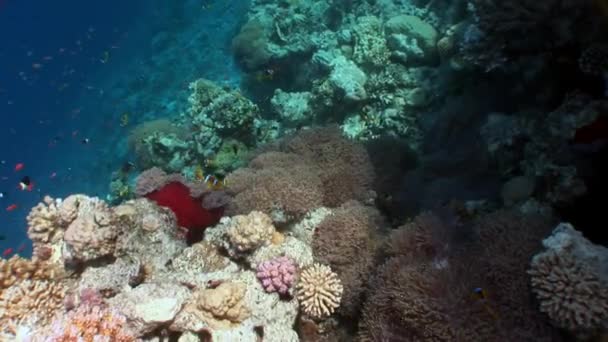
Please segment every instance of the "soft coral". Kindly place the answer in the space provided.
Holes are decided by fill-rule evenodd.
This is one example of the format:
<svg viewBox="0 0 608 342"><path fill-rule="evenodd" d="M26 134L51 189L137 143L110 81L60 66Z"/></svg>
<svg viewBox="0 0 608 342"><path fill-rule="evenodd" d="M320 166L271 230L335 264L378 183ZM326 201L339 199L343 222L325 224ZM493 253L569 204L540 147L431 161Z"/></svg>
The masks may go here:
<svg viewBox="0 0 608 342"><path fill-rule="evenodd" d="M178 225L187 229L187 239L190 244L201 240L204 229L217 223L223 215L224 207L210 209L204 208L202 204L202 197L192 197L189 187L180 182L171 182L144 196L162 206L167 207L172 210L177 219Z"/></svg>

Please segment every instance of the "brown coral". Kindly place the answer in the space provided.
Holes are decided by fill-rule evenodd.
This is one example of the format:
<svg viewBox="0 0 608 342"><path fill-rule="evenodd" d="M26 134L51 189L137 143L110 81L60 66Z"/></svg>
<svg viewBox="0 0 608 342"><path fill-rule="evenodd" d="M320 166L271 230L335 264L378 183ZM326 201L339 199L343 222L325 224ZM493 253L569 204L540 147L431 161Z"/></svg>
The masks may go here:
<svg viewBox="0 0 608 342"><path fill-rule="evenodd" d="M331 207L335 207L351 199L366 201L370 196L371 187L374 179L374 173L369 156L363 146L345 138L337 127L325 127L302 131L296 135L286 139L282 144L282 150L302 156L312 161L319 169L324 192L323 205Z"/></svg>
<svg viewBox="0 0 608 342"><path fill-rule="evenodd" d="M121 231L120 221L116 215L108 205L103 201L97 198L87 198L79 201L78 208L78 214L76 218L67 228L64 235L64 239L66 247L67 257L83 261L89 261L94 259L112 254L115 249L116 240Z"/></svg>
<svg viewBox="0 0 608 342"><path fill-rule="evenodd" d="M369 157L363 147L352 142L343 137L336 127L318 128L300 132L278 143L265 147L263 152L251 161L248 168L238 170L228 175L227 180L230 192L235 195L234 206L230 211L234 214L246 213L252 210L258 210L271 214L280 211L287 216L287 219L300 218L310 210L323 206L336 207L351 199L366 201L374 197L371 188L374 174Z"/></svg>
<svg viewBox="0 0 608 342"><path fill-rule="evenodd" d="M526 272L527 261L539 247L541 238L551 226L544 220L509 212L500 211L482 217L474 222L472 229L466 225L447 225L445 220L437 220L428 212L395 232L399 238L392 241L388 259L370 283L371 291L364 305L360 336L363 341L393 340L400 336L406 341L561 341L556 331L543 318L530 302ZM472 290L479 287L486 291L488 297L481 302Z"/></svg>
<svg viewBox="0 0 608 342"><path fill-rule="evenodd" d="M366 282L373 269L376 246L376 236L383 224L382 218L378 211L372 207L365 206L355 201L350 201L333 211L332 215L327 216L316 228L312 243L313 253L315 260L328 265L334 270L343 281L344 287L344 292L339 312L340 314L351 317L356 317L360 307L362 294L365 288Z"/></svg>
<svg viewBox="0 0 608 342"><path fill-rule="evenodd" d="M563 222L557 226L549 237L543 240L543 244L547 250L535 255L531 263L529 273L531 277L532 290L539 302L541 311L547 314L553 324L568 331L580 339L587 339L599 332L608 330L608 276L605 271L608 260L608 249L602 246L593 244L569 224Z"/></svg>

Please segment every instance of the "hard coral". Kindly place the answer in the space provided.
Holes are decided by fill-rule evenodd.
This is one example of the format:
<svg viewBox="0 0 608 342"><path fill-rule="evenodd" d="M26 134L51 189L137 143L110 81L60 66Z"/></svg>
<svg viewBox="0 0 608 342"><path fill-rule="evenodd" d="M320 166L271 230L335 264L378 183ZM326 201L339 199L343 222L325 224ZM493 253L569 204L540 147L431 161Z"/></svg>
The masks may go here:
<svg viewBox="0 0 608 342"><path fill-rule="evenodd" d="M561 328L565 329L581 338L585 339L603 330L608 330L608 277L606 273L608 257L608 249L592 244L570 225L564 223L557 226L552 235L542 242L547 250L533 257L529 273L531 277L532 289L540 303L540 310L548 315L554 324Z"/></svg>
<svg viewBox="0 0 608 342"><path fill-rule="evenodd" d="M340 305L343 289L341 281L328 265L314 264L303 270L297 285L297 297L300 302L302 310L308 315L314 318L324 318L330 316Z"/></svg>
<svg viewBox="0 0 608 342"><path fill-rule="evenodd" d="M126 342L133 342L138 339L126 330L126 318L117 312L100 306L93 306L83 305L76 310L70 313L65 317L54 322L52 328L52 332L50 336L45 337L44 341L53 342L69 342L73 341L90 342L103 341Z"/></svg>
<svg viewBox="0 0 608 342"><path fill-rule="evenodd" d="M268 260L258 265L256 275L261 282L266 292L272 293L273 292L277 292L282 295L287 294L294 283L296 267L292 260L287 257L283 256L269 260Z"/></svg>
<svg viewBox="0 0 608 342"><path fill-rule="evenodd" d="M58 282L42 280L24 280L11 286L0 294L0 322L2 322L1 332L13 324L18 324L33 325L41 327L48 325L57 313L63 309L63 303L67 288L64 284Z"/></svg>
<svg viewBox="0 0 608 342"><path fill-rule="evenodd" d="M247 215L238 215L231 218L227 232L227 236L231 245L236 251L238 253L250 252L262 245L269 243L275 231L275 227L272 225L272 221L269 216L261 212L254 211Z"/></svg>

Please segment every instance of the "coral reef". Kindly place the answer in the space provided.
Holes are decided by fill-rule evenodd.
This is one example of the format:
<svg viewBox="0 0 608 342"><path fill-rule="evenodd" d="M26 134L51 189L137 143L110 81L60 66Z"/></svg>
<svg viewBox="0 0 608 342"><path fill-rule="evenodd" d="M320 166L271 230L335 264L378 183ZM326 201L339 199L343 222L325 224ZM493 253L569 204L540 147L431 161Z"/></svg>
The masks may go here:
<svg viewBox="0 0 608 342"><path fill-rule="evenodd" d="M531 278L532 290L540 303L540 310L548 315L552 322L557 326L570 332L583 340L606 332L608 328L608 273L606 267L608 263L608 249L593 244L585 238L569 224L563 222L557 226L549 237L542 241L546 250L534 256L531 263L529 273Z"/></svg>

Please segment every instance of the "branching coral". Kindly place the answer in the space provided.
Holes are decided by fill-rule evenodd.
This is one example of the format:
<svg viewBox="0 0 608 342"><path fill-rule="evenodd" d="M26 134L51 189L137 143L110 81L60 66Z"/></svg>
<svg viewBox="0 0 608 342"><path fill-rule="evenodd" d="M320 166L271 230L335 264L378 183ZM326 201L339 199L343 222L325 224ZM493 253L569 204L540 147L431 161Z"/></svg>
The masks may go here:
<svg viewBox="0 0 608 342"><path fill-rule="evenodd" d="M547 250L533 257L529 272L531 279L532 289L540 303L540 310L548 315L554 324L582 338L587 338L602 330L606 331L608 327L608 277L605 271L608 260L608 249L592 244L569 224L559 224L551 236L543 241Z"/></svg>
<svg viewBox="0 0 608 342"><path fill-rule="evenodd" d="M50 280L57 279L62 274L62 270L55 266L40 260L34 260L26 259L15 255L9 259L0 259L0 294L4 290L19 282L26 280Z"/></svg>
<svg viewBox="0 0 608 342"><path fill-rule="evenodd" d="M328 265L315 264L305 269L300 273L297 285L297 297L304 313L314 318L324 318L330 315L339 307L343 289L341 281Z"/></svg>
<svg viewBox="0 0 608 342"><path fill-rule="evenodd" d="M10 328L12 326L21 325L36 326L41 327L48 326L54 317L63 310L63 302L67 289L65 285L59 282L43 280L23 280L11 286L0 294L0 322L2 322L2 329Z"/></svg>

